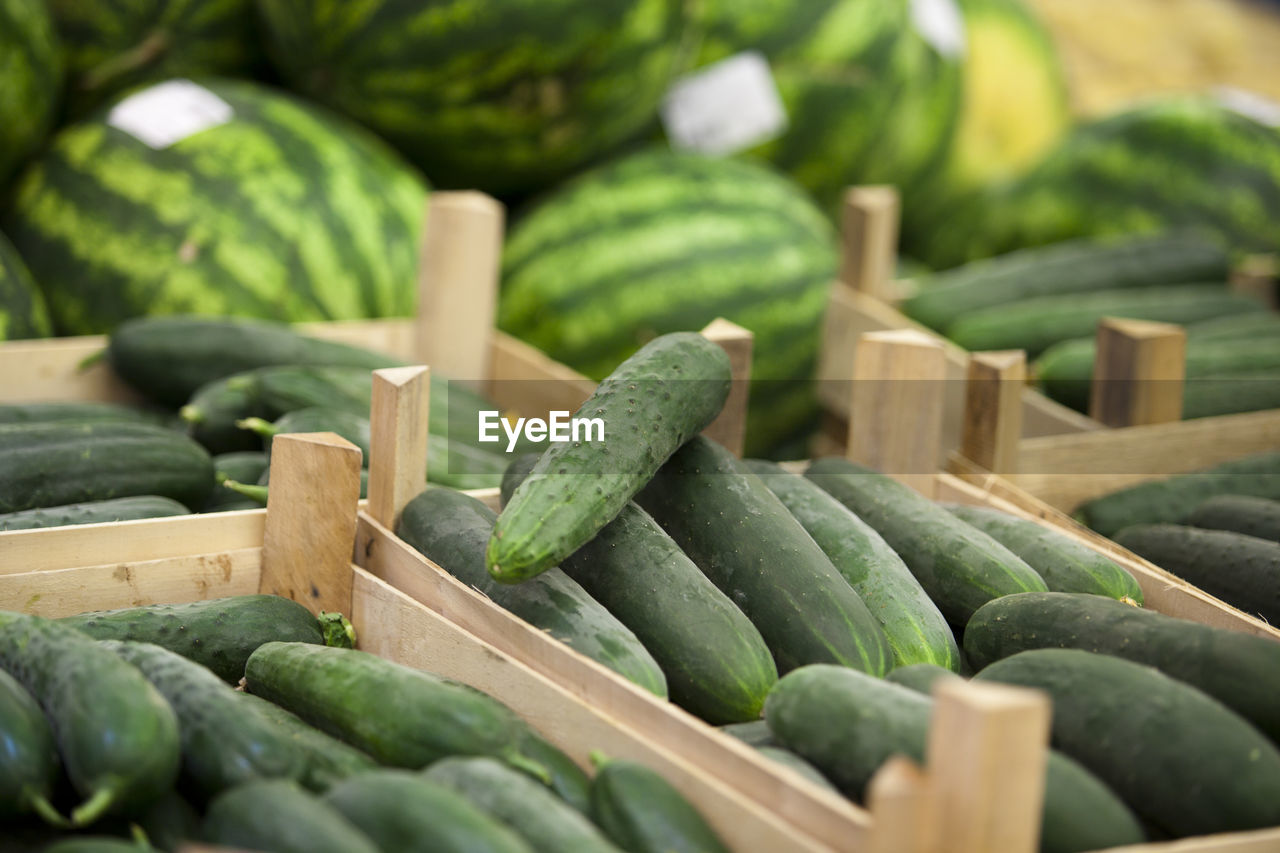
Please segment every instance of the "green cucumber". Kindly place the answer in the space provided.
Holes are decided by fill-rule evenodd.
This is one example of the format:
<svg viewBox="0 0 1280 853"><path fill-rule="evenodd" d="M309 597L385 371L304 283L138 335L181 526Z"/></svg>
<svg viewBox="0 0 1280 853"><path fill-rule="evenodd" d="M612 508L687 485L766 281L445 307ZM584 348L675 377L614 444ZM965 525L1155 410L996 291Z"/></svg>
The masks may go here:
<svg viewBox="0 0 1280 853"><path fill-rule="evenodd" d="M276 853L381 853L378 847L352 823L328 805L288 780L267 780L247 783L223 793L211 803L203 823L204 840L211 844Z"/></svg>
<svg viewBox="0 0 1280 853"><path fill-rule="evenodd" d="M1144 820L1175 837L1236 831L1280 825L1280 750L1239 716L1205 694L1150 667L1113 657L1074 649L1039 649L1016 654L986 667L976 678L1048 691L1053 702L1052 739L1054 745L1079 761L1115 790Z"/></svg>
<svg viewBox="0 0 1280 853"><path fill-rule="evenodd" d="M763 639L741 610L700 571L647 513L634 503L629 503L594 538L565 560L560 568L633 632L662 668L672 701L713 725L759 718L767 690L778 680L775 664ZM526 454L513 461L503 479L502 494L505 501L527 474L537 458Z"/></svg>
<svg viewBox="0 0 1280 853"><path fill-rule="evenodd" d="M286 709L314 726L367 753L380 764L417 769L449 755L494 755L545 777L545 770L519 754L519 733L524 724L506 706L473 688L426 672L395 664L365 652L299 643L273 642L260 646L248 659L245 676L248 690Z"/></svg>
<svg viewBox="0 0 1280 853"><path fill-rule="evenodd" d="M162 425L162 416L149 410L136 407L104 402L38 402L0 404L0 424L28 423L73 422L126 422Z"/></svg>
<svg viewBox="0 0 1280 853"><path fill-rule="evenodd" d="M616 368L577 411L577 416L602 421L602 439L551 443L501 513L486 553L486 567L496 579L510 584L524 580L560 563L609 523L676 450L715 419L728 396L731 380L730 361L722 348L694 332L666 334L650 342Z"/></svg>
<svg viewBox="0 0 1280 853"><path fill-rule="evenodd" d="M654 771L633 761L595 757L597 768L591 794L592 818L610 840L627 853L728 853L727 847L698 811L669 783Z"/></svg>
<svg viewBox="0 0 1280 853"><path fill-rule="evenodd" d="M297 780L309 790L323 791L339 780L377 767L377 763L365 753L315 728L288 711L256 695L234 690L236 701L249 706L259 715L297 743L308 755L305 773Z"/></svg>
<svg viewBox="0 0 1280 853"><path fill-rule="evenodd" d="M964 649L979 669L1021 651L1042 648L1069 648L1111 655L1153 667L1212 696L1254 724L1261 731L1280 744L1280 704L1276 700L1276 677L1280 670L1280 642L1179 619L1098 596L1050 592L1021 594L998 599L979 609L965 629Z"/></svg>
<svg viewBox="0 0 1280 853"><path fill-rule="evenodd" d="M150 845L138 840L131 841L108 836L79 836L64 839L42 849L42 853L152 853L153 849Z"/></svg>
<svg viewBox="0 0 1280 853"><path fill-rule="evenodd" d="M175 791L170 791L150 805L144 812L128 820L121 818L104 821L103 832L142 839L152 848L170 853L176 853L184 842L200 838L201 816L190 802Z"/></svg>
<svg viewBox="0 0 1280 853"><path fill-rule="evenodd" d="M0 514L0 531L32 529L113 522L150 518L169 517L189 514L189 510L182 504L170 498L148 495L36 508Z"/></svg>
<svg viewBox="0 0 1280 853"><path fill-rule="evenodd" d="M1240 495L1221 495L1212 498L1201 504L1186 518L1184 523L1194 527L1234 532L1280 543L1280 501Z"/></svg>
<svg viewBox="0 0 1280 853"><path fill-rule="evenodd" d="M222 377L260 367L283 365L346 365L368 370L405 364L391 356L348 345L307 337L287 326L257 319L224 317L176 316L138 318L121 323L111 334L105 354L114 372L133 388L155 402L175 407L185 403L197 388Z"/></svg>
<svg viewBox="0 0 1280 853"><path fill-rule="evenodd" d="M1090 547L1042 524L990 508L947 503L946 508L958 518L987 534L1021 558L1041 576L1050 591L1059 592L1091 593L1142 604L1144 599L1138 583L1127 570Z"/></svg>
<svg viewBox="0 0 1280 853"><path fill-rule="evenodd" d="M60 622L75 628L96 639L147 642L159 645L206 667L230 684L236 684L244 674L245 661L258 646L271 641L288 641L321 644L324 640L315 615L297 602L275 595L251 594L174 605L164 604L84 613L62 618Z"/></svg>
<svg viewBox="0 0 1280 853"><path fill-rule="evenodd" d="M718 727L720 731L756 748L767 746L780 746L770 730L765 720L760 719L747 722L726 725Z"/></svg>
<svg viewBox="0 0 1280 853"><path fill-rule="evenodd" d="M1227 531L1209 530L1170 524L1150 524L1124 528L1113 537L1117 543L1216 597L1247 613L1254 614L1273 624L1280 623L1280 543Z"/></svg>
<svg viewBox="0 0 1280 853"><path fill-rule="evenodd" d="M254 483L267 470L268 462L266 454L260 451L236 451L213 456L215 479L220 487L215 488L202 509L203 513L257 508L259 503L220 486L228 480L246 483Z"/></svg>
<svg viewBox="0 0 1280 853"><path fill-rule="evenodd" d="M782 748L770 730L766 721L762 719L749 722L719 726L720 731L745 743L761 754L773 760L786 765L823 787L834 790L834 786L811 764L793 752Z"/></svg>
<svg viewBox="0 0 1280 853"><path fill-rule="evenodd" d="M179 769L179 738L176 717L160 693L134 667L73 628L37 616L0 612L0 666L14 676L40 704L49 722L69 778L84 801L71 812L72 824L84 827L110 811L126 813L140 810L171 788Z"/></svg>
<svg viewBox="0 0 1280 853"><path fill-rule="evenodd" d="M988 600L1012 593L1047 589L1044 580L1025 562L988 535L963 522L911 488L873 470L841 458L816 459L804 474L877 531L897 552L951 625L963 626L975 610Z"/></svg>
<svg viewBox="0 0 1280 853"><path fill-rule="evenodd" d="M895 667L924 662L935 663L953 670L959 667L959 655L955 638L944 617L899 556L872 527L811 481L786 471L773 462L747 460L746 467L762 479L821 548L862 599L883 630L892 649Z"/></svg>
<svg viewBox="0 0 1280 853"><path fill-rule="evenodd" d="M385 769L363 774L340 783L325 794L324 800L375 842L384 853L529 853L531 848L516 834L456 792L421 775L402 770Z"/></svg>
<svg viewBox="0 0 1280 853"><path fill-rule="evenodd" d="M587 814L590 808L590 780L586 773L563 752L530 728L526 727L520 734L518 747L521 754L545 768L550 776L549 788L564 801L580 813Z"/></svg>
<svg viewBox="0 0 1280 853"><path fill-rule="evenodd" d="M1165 522L1178 523L1203 502L1218 495L1233 494L1280 500L1280 452L1266 452L1230 461L1209 469L1157 480L1149 480L1086 502L1076 510L1086 525L1105 536L1112 536L1126 526Z"/></svg>
<svg viewBox="0 0 1280 853"><path fill-rule="evenodd" d="M37 814L48 823L58 825L66 823L49 802L60 768L53 733L38 703L25 688L4 670L0 670L0 821L31 813Z"/></svg>
<svg viewBox="0 0 1280 853"><path fill-rule="evenodd" d="M910 689L845 668L817 665L802 668L781 679L766 703L766 720L782 744L812 763L846 795L862 801L870 778L892 756L899 753L921 763L924 759L933 700ZM1044 853L1077 853L1144 841L1144 832L1132 812L1110 789L1076 762L1059 753L1051 752L1047 763L1040 849Z"/></svg>
<svg viewBox="0 0 1280 853"><path fill-rule="evenodd" d="M894 669L886 677L886 681L897 684L925 695L932 695L934 684L948 676L959 677L953 671L930 663L922 663ZM1007 596L996 601L1005 600L1014 596ZM1039 593L1025 593L1020 595L1036 595ZM984 605L980 612L989 605Z"/></svg>
<svg viewBox="0 0 1280 853"><path fill-rule="evenodd" d="M789 750L774 746L756 746L756 751L761 755L792 770L805 779L821 788L836 793L840 793L815 766Z"/></svg>
<svg viewBox="0 0 1280 853"><path fill-rule="evenodd" d="M772 652L780 674L807 663L834 662L880 675L892 667L893 652L883 631L860 598L821 549L765 484L722 446L699 435L682 447L639 495L638 501L698 566L751 619Z"/></svg>
<svg viewBox="0 0 1280 853"><path fill-rule="evenodd" d="M396 533L408 544L467 585L473 587L497 605L662 698L668 694L662 669L632 632L560 569L552 569L524 583L513 585L498 583L484 570L485 549L494 526L495 513L479 501L455 490L440 487L427 489L405 505Z"/></svg>
<svg viewBox="0 0 1280 853"><path fill-rule="evenodd" d="M234 690L209 670L159 646L147 643L105 640L101 644L137 668L164 697L177 716L182 755L182 774L203 797L210 797L250 780L264 778L286 778L298 780L305 776L308 755L299 743L256 711L236 699Z"/></svg>
<svg viewBox="0 0 1280 853"><path fill-rule="evenodd" d="M619 853L588 819L559 799L544 786L494 759L482 757L458 757L438 761L425 770L423 778L446 788L464 798L478 809L514 832L536 853L593 853ZM592 802L594 812L594 784Z"/></svg>
<svg viewBox="0 0 1280 853"><path fill-rule="evenodd" d="M0 427L0 513L141 495L167 496L191 508L201 507L215 484L211 458L201 447L177 431L147 424L103 422L22 423Z"/></svg>

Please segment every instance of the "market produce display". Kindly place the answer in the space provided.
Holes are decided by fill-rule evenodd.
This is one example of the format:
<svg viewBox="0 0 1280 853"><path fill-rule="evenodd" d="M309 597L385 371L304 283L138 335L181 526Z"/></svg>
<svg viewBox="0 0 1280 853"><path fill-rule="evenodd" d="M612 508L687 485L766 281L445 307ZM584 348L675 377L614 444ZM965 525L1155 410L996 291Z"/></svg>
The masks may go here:
<svg viewBox="0 0 1280 853"><path fill-rule="evenodd" d="M63 62L58 41L46 2L39 0L4 0L0 6L0 77L5 82L0 91L0 171L0 196L14 174L37 149L50 129L54 120L62 80Z"/></svg>

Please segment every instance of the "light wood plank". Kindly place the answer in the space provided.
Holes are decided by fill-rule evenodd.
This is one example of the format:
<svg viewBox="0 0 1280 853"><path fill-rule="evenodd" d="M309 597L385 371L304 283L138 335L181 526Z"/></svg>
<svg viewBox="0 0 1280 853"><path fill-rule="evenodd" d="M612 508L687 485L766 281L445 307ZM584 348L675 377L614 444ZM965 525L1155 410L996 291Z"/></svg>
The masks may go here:
<svg viewBox="0 0 1280 853"><path fill-rule="evenodd" d="M555 410L575 412L594 391L597 383L551 358L536 348L501 332L495 332L492 343L491 372L487 388L489 396L505 410L527 417L547 418Z"/></svg>
<svg viewBox="0 0 1280 853"><path fill-rule="evenodd" d="M1013 472L1017 463L1018 445L1022 432L1022 396L1026 380L1026 352L1018 351L975 353L971 356L966 384L966 403L961 437L960 452L985 468L997 473Z"/></svg>
<svg viewBox="0 0 1280 853"><path fill-rule="evenodd" d="M859 186L846 189L842 214L842 253L840 275L841 283L852 289L889 302L893 297L891 286L896 268L901 205L898 191L892 186Z"/></svg>
<svg viewBox="0 0 1280 853"><path fill-rule="evenodd" d="M732 382L730 393L720 415L701 433L726 447L736 456L741 457L744 451L754 338L751 331L722 318L718 318L702 330L703 335L723 348L730 358Z"/></svg>
<svg viewBox="0 0 1280 853"><path fill-rule="evenodd" d="M1277 853L1280 849L1280 827L1253 831L1188 838L1175 841L1141 844L1110 848L1109 853Z"/></svg>
<svg viewBox="0 0 1280 853"><path fill-rule="evenodd" d="M891 758L878 769L868 785L867 799L873 822L868 853L941 853L928 777L916 764L904 756L898 755Z"/></svg>
<svg viewBox="0 0 1280 853"><path fill-rule="evenodd" d="M405 505L425 488L427 463L430 370L424 366L374 370L371 410L371 438L368 486L368 512L391 530L395 528Z"/></svg>
<svg viewBox="0 0 1280 853"><path fill-rule="evenodd" d="M1280 275L1280 259L1271 254L1254 254L1246 257L1232 272L1229 280L1232 291L1256 299L1272 310L1280 308L1278 303L1277 280Z"/></svg>
<svg viewBox="0 0 1280 853"><path fill-rule="evenodd" d="M1097 330L1097 354L1090 396L1090 415L1103 424L1113 427L1136 426L1180 421L1182 415L1186 336L1185 330L1178 325L1127 319L1103 318Z"/></svg>

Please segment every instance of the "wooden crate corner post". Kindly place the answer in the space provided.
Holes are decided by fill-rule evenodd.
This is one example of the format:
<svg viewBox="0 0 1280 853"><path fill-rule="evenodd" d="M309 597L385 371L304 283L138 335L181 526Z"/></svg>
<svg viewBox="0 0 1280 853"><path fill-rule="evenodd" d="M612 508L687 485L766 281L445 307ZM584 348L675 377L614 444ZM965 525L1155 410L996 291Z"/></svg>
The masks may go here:
<svg viewBox="0 0 1280 853"><path fill-rule="evenodd" d="M1112 318L1103 318L1098 327L1095 365L1091 389L1090 416L1109 427L1141 426L1181 420L1182 414L1186 340L1185 330L1177 325L1148 321Z"/></svg>
<svg viewBox="0 0 1280 853"><path fill-rule="evenodd" d="M898 191L892 186L855 186L846 190L842 212L841 231L842 243L840 279L846 286L888 302L893 302L896 296L891 287L896 267L901 205Z"/></svg>
<svg viewBox="0 0 1280 853"><path fill-rule="evenodd" d="M741 458L745 447L746 424L754 340L754 334L749 330L722 318L716 318L702 330L702 334L725 350L729 357L731 368L732 383L729 395L719 416L702 433L722 444L737 456Z"/></svg>
<svg viewBox="0 0 1280 853"><path fill-rule="evenodd" d="M867 800L872 819L868 853L941 853L928 777L922 768L905 756L895 755L878 769L868 784Z"/></svg>
<svg viewBox="0 0 1280 853"><path fill-rule="evenodd" d="M368 495L368 512L377 522L394 531L405 506L424 489L426 480L429 434L430 370L425 365L375 370L373 374Z"/></svg>
<svg viewBox="0 0 1280 853"><path fill-rule="evenodd" d="M1026 356L1023 350L973 353L969 362L966 381L960 452L967 459L994 473L1005 474L1016 473L1019 443L1022 433L1022 396L1026 380Z"/></svg>

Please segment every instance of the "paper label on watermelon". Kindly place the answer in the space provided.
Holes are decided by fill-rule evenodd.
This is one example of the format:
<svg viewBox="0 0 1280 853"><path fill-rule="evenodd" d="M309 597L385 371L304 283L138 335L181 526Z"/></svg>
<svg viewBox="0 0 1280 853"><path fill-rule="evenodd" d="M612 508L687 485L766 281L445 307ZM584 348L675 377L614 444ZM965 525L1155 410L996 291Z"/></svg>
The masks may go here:
<svg viewBox="0 0 1280 853"><path fill-rule="evenodd" d="M911 0L911 14L913 25L918 34L944 57L953 58L964 56L967 48L967 40L963 16L955 0Z"/></svg>
<svg viewBox="0 0 1280 853"><path fill-rule="evenodd" d="M1254 92L1227 86L1214 88L1214 94L1221 105L1225 108L1270 127L1280 127L1280 104Z"/></svg>
<svg viewBox="0 0 1280 853"><path fill-rule="evenodd" d="M787 116L767 61L760 52L750 51L734 55L678 79L668 92L660 110L665 131L674 149L719 156L730 155L775 138L787 128Z"/></svg>
<svg viewBox="0 0 1280 853"><path fill-rule="evenodd" d="M230 105L208 90L187 80L174 80L156 85L123 100L112 109L106 121L109 125L130 134L153 149L163 149L202 131L228 122L235 115Z"/></svg>

